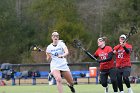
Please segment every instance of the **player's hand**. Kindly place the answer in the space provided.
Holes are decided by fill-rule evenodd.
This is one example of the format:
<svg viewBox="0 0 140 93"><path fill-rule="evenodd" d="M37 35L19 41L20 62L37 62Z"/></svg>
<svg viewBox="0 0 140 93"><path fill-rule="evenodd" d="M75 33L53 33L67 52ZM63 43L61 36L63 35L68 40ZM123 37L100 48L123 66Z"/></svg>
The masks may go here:
<svg viewBox="0 0 140 93"><path fill-rule="evenodd" d="M117 51L115 50L113 50L113 52L115 55Z"/></svg>
<svg viewBox="0 0 140 93"><path fill-rule="evenodd" d="M120 43L120 44L123 48L125 45L125 43L121 42Z"/></svg>
<svg viewBox="0 0 140 93"><path fill-rule="evenodd" d="M97 63L101 63L101 60L96 60Z"/></svg>

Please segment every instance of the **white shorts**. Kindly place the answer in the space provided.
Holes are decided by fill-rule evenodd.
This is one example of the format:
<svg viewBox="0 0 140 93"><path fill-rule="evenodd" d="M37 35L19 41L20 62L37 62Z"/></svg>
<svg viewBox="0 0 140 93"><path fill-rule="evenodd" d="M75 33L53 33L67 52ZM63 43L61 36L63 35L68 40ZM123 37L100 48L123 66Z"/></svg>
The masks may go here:
<svg viewBox="0 0 140 93"><path fill-rule="evenodd" d="M63 64L65 65L57 66L51 65L50 68L51 66L50 70L51 68L51 72L53 72L53 70L57 70L66 71L70 71L70 70L67 64Z"/></svg>

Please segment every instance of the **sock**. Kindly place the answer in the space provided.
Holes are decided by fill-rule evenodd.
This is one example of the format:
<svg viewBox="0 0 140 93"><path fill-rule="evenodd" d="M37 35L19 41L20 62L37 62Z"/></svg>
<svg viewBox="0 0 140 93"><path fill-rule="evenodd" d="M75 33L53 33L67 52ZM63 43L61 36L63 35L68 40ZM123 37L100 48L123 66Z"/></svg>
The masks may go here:
<svg viewBox="0 0 140 93"><path fill-rule="evenodd" d="M106 87L104 87L106 92L107 93L108 93L108 86Z"/></svg>
<svg viewBox="0 0 140 93"><path fill-rule="evenodd" d="M130 88L128 88L128 91L132 93L133 93L132 89Z"/></svg>
<svg viewBox="0 0 140 93"><path fill-rule="evenodd" d="M128 90L131 90L131 88L128 88Z"/></svg>

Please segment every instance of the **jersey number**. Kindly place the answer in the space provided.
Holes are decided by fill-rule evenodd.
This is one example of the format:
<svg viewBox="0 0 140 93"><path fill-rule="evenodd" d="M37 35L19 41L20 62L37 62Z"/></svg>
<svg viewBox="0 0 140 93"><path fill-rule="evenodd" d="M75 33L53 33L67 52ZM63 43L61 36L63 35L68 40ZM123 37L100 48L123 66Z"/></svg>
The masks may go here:
<svg viewBox="0 0 140 93"><path fill-rule="evenodd" d="M59 53L55 52L54 56L58 56L58 54Z"/></svg>
<svg viewBox="0 0 140 93"><path fill-rule="evenodd" d="M106 56L101 56L101 60L105 60L106 58Z"/></svg>
<svg viewBox="0 0 140 93"><path fill-rule="evenodd" d="M123 53L118 53L118 58L123 58Z"/></svg>

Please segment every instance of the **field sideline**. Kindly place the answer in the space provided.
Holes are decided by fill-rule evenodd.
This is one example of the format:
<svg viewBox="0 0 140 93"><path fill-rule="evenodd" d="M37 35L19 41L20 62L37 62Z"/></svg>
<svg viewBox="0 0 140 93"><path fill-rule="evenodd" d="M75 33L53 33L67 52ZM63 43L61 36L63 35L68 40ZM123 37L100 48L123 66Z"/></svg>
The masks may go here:
<svg viewBox="0 0 140 93"><path fill-rule="evenodd" d="M0 89L0 93L58 93L56 85L48 86L49 85L44 86L46 85L37 85L33 86L1 86ZM94 85L96 84L86 84L88 85L84 84L86 85L75 85L76 93L104 93L104 89L100 84ZM132 88L134 92L135 93L140 93L140 89L138 88L140 88L140 84L132 84ZM63 88L64 89L64 93L71 93L69 89L65 84ZM113 86L109 85L109 93L113 93L112 87ZM127 90L125 86L124 85L125 93L127 93Z"/></svg>

